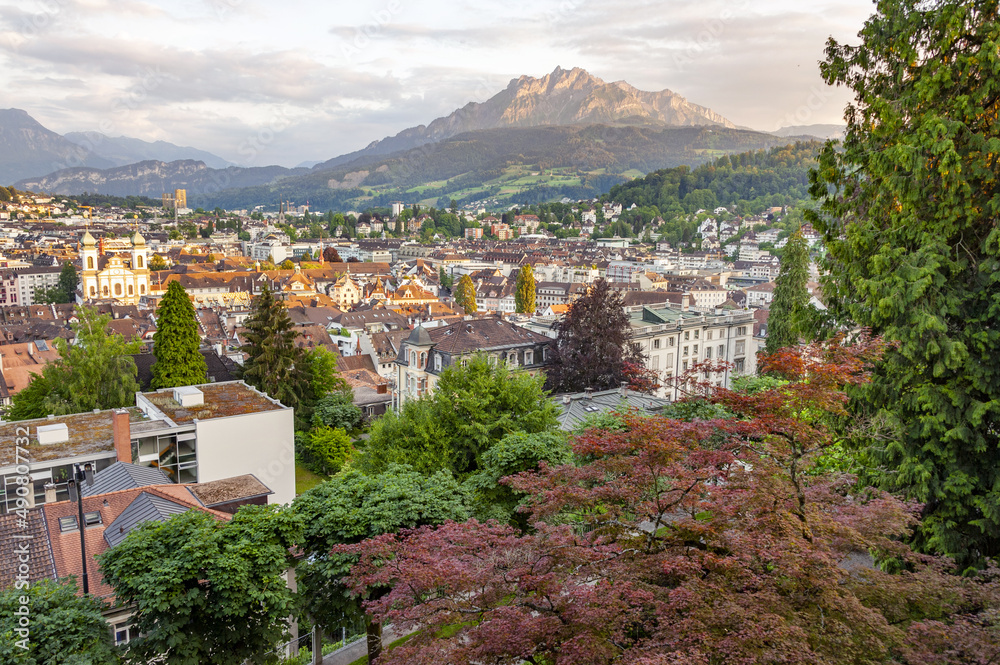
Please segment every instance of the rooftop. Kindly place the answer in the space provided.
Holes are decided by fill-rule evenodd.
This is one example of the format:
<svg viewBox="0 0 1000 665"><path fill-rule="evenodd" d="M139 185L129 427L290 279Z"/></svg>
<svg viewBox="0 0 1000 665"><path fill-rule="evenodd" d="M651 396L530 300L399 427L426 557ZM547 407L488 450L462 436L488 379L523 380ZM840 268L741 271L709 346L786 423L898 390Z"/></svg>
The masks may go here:
<svg viewBox="0 0 1000 665"><path fill-rule="evenodd" d="M203 420L288 408L275 401L241 381L219 383L203 384L195 387L203 393L204 399L202 404L184 407L174 400L174 388L168 388L153 392L140 395L155 407L173 422L179 424L192 422L196 419Z"/></svg>
<svg viewBox="0 0 1000 665"><path fill-rule="evenodd" d="M11 442L11 445L0 446L0 467L15 465L15 449L13 443L26 428L28 435L28 456L32 463L50 460L69 458L104 452L113 453L114 449L112 423L113 410L100 411L13 422L0 423L0 440ZM68 440L64 442L42 445L37 442L37 427L65 423L68 430ZM151 422L140 409L128 408L130 423Z"/></svg>

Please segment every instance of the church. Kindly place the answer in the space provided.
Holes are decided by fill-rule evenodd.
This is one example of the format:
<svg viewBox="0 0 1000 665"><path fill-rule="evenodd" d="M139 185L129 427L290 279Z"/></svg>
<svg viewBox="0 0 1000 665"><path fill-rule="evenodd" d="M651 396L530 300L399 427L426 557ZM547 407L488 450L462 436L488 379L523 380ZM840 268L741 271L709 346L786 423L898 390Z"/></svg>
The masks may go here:
<svg viewBox="0 0 1000 665"><path fill-rule="evenodd" d="M143 237L137 231L131 238L126 250L121 253L105 252L103 246L99 249L98 244L88 231L84 235L80 242L82 299L86 302L98 300L114 302L116 304L138 304L141 297L150 293L150 272L148 266L147 248Z"/></svg>

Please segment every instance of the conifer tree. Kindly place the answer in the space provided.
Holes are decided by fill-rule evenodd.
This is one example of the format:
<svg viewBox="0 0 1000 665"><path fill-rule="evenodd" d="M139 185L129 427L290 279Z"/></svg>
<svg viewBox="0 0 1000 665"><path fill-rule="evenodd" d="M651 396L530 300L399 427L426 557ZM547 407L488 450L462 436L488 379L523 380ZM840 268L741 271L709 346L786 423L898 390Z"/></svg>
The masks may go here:
<svg viewBox="0 0 1000 665"><path fill-rule="evenodd" d="M919 534L923 548L951 554L963 563L975 564L1000 553L1000 385L998 306L1000 294L1000 181L997 177L1000 130L997 114L1000 91L1000 51L996 48L1000 27L997 1L929 2L914 0L884 0L859 34L862 44L853 47L830 40L821 69L827 83L849 86L856 96L845 112L848 125L843 145L826 144L813 177L813 192L823 206L813 223L824 233L829 258L824 290L831 310L849 323L868 327L889 343L867 393L854 401L888 419L889 431L868 438L871 454L884 466L878 471L887 487L903 491L925 506Z"/></svg>
<svg viewBox="0 0 1000 665"><path fill-rule="evenodd" d="M464 309L466 314L475 314L478 310L475 287L469 275L465 274L459 279L455 288L454 295L455 303Z"/></svg>
<svg viewBox="0 0 1000 665"><path fill-rule="evenodd" d="M779 276L777 277L768 322L766 353L771 354L782 348L797 345L802 337L808 334L809 312L809 295L806 285L808 278L809 250L807 242L801 232L797 230L789 238L782 255Z"/></svg>
<svg viewBox="0 0 1000 665"><path fill-rule="evenodd" d="M298 409L308 404L312 374L304 352L294 344L295 333L284 303L276 299L266 283L261 294L254 302L251 316L245 321L246 343L241 349L249 356L243 365L243 379L285 405Z"/></svg>
<svg viewBox="0 0 1000 665"><path fill-rule="evenodd" d="M178 281L172 281L157 310L157 330L154 334L154 354L156 359L152 367L151 388L155 389L204 383L207 378L207 367L205 359L199 350L201 341L198 331L194 308L186 291Z"/></svg>
<svg viewBox="0 0 1000 665"><path fill-rule="evenodd" d="M517 313L534 314L536 309L536 284L532 267L529 263L521 267L516 281L515 300L515 308Z"/></svg>

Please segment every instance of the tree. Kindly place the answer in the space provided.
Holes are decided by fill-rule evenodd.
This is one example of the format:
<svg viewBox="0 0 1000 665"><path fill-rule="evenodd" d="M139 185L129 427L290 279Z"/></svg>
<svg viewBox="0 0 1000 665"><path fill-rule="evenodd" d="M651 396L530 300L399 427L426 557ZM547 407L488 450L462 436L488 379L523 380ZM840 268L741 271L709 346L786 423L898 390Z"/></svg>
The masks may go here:
<svg viewBox="0 0 1000 665"><path fill-rule="evenodd" d="M851 47L830 39L821 69L827 83L850 86L856 97L846 110L848 125L842 147L827 144L813 175L813 193L821 201L820 214L811 216L829 251L824 289L832 313L885 337L890 346L870 386L856 403L888 417L888 430L870 444L886 488L898 489L925 505L918 543L927 550L949 553L966 565L1000 553L1000 365L994 359L1000 340L995 304L1000 294L1000 272L997 268L998 220L996 158L1000 127L995 118L1000 54L994 46L999 25L996 2L929 3L898 0L881 2L859 35L863 43Z"/></svg>
<svg viewBox="0 0 1000 665"><path fill-rule="evenodd" d="M454 298L457 305L461 306L467 315L475 314L478 310L476 299L475 287L469 275L463 274L458 281L454 291Z"/></svg>
<svg viewBox="0 0 1000 665"><path fill-rule="evenodd" d="M323 259L328 262L335 263L341 263L342 260L336 248L334 247L326 247L323 251Z"/></svg>
<svg viewBox="0 0 1000 665"><path fill-rule="evenodd" d="M39 303L46 304L55 304L75 302L78 283L77 272L72 263L67 261L63 265L57 284L52 287L43 290L36 295L36 299Z"/></svg>
<svg viewBox="0 0 1000 665"><path fill-rule="evenodd" d="M772 354L781 348L798 344L801 339L808 334L810 298L806 285L808 278L809 250L808 244L799 229L789 237L782 256L779 275L776 280L773 300L770 307L766 346L766 353Z"/></svg>
<svg viewBox="0 0 1000 665"><path fill-rule="evenodd" d="M295 498L293 508L307 526L301 546L306 556L297 573L303 609L313 622L325 627L333 627L342 616L363 614L358 597L349 593L340 580L348 571L352 558L332 552L336 545L361 542L365 538L429 524L439 524L449 520L464 520L468 518L467 497L459 484L446 470L425 476L406 466L392 466L380 474L368 476L351 469ZM381 650L381 623L366 617L369 662L374 662ZM363 596L375 598L385 589L368 589Z"/></svg>
<svg viewBox="0 0 1000 665"><path fill-rule="evenodd" d="M158 271L165 270L169 267L163 257L158 254L154 254L150 260L148 266L151 271Z"/></svg>
<svg viewBox="0 0 1000 665"><path fill-rule="evenodd" d="M251 312L245 323L245 344L241 349L249 355L243 366L242 376L245 381L286 405L296 409L300 428L303 414L299 413L301 407L307 405L311 398L312 366L303 350L294 344L295 333L284 303L275 299L269 287L265 284L260 295L255 299Z"/></svg>
<svg viewBox="0 0 1000 665"><path fill-rule="evenodd" d="M743 412L743 419L687 423L626 413L623 430L589 430L572 443L580 464L545 467L507 479L512 488L525 492L534 530L523 534L495 523L449 522L333 548L336 553L358 557L346 582L353 593L390 588L365 604L375 619L417 629L410 640L383 655L383 663L491 662L502 663L684 663L773 662L865 665L988 662L1000 647L995 611L1000 605L1000 585L991 574L968 579L949 574L948 561L916 555L897 539L914 526L914 507L882 492L860 488L841 475L813 474L811 464L832 441L828 423L845 413L845 386L865 382L878 345L864 344L857 350L836 345L780 355L771 369L795 379L784 386L746 396L718 390L718 398Z"/></svg>
<svg viewBox="0 0 1000 665"><path fill-rule="evenodd" d="M346 393L352 397L351 388L337 370L337 355L323 346L318 346L306 353L306 359L309 365L311 390L313 399L318 400L333 393Z"/></svg>
<svg viewBox="0 0 1000 665"><path fill-rule="evenodd" d="M470 358L466 366L452 365L443 371L432 395L406 402L399 413L387 414L374 423L364 454L357 463L359 468L371 473L382 471L392 464L406 464L421 472L430 473L446 468L462 480L481 469L485 453L508 434L521 432L533 434L555 430L557 408L542 391L542 379L522 372L512 372L501 363L495 363L482 353Z"/></svg>
<svg viewBox="0 0 1000 665"><path fill-rule="evenodd" d="M439 280L440 284L444 289L451 290L454 284L454 280L453 276L447 274L442 266L439 270Z"/></svg>
<svg viewBox="0 0 1000 665"><path fill-rule="evenodd" d="M534 314L536 310L536 285L531 264L527 264L521 267L517 277L515 289L515 308L517 313Z"/></svg>
<svg viewBox="0 0 1000 665"><path fill-rule="evenodd" d="M280 264L279 268L283 270L289 270L294 269L295 265L290 259L286 259Z"/></svg>
<svg viewBox="0 0 1000 665"><path fill-rule="evenodd" d="M151 388L156 389L205 383L207 379L207 364L199 349L201 342L193 305L184 288L178 281L171 281L157 309L156 331L153 336L155 361L152 366Z"/></svg>
<svg viewBox="0 0 1000 665"><path fill-rule="evenodd" d="M71 325L77 341L71 345L61 338L54 341L61 358L46 366L41 377L33 378L26 389L15 395L9 416L14 420L84 412L96 409L108 409L134 405L135 393L140 389L136 381L137 369L130 354L138 353L141 346L140 341L126 342L121 335L107 333L107 327L112 317L99 314L96 309L86 306L78 306L75 311L78 321Z"/></svg>
<svg viewBox="0 0 1000 665"><path fill-rule="evenodd" d="M228 522L194 509L164 521L148 521L139 526L121 543L97 557L105 581L114 588L117 603L136 608L131 620L141 634L126 646L130 662L223 663L264 662L267 655L287 633L287 619L292 609L292 595L283 576L291 562L290 550L300 539L303 525L299 517L289 508L270 505L265 506L245 505Z"/></svg>
<svg viewBox="0 0 1000 665"><path fill-rule="evenodd" d="M328 427L339 428L350 430L358 426L362 418L362 410L353 404L353 392L349 390L330 392L316 402L314 409L314 417L318 417L321 422Z"/></svg>
<svg viewBox="0 0 1000 665"><path fill-rule="evenodd" d="M313 426L307 433L296 433L297 452L301 453L304 462L308 468L320 475L329 476L339 472L353 451L353 446L350 438L344 429L325 426L315 415Z"/></svg>
<svg viewBox="0 0 1000 665"><path fill-rule="evenodd" d="M23 587L12 585L0 592L0 637L0 661L28 665L101 665L120 662L112 644L108 624L101 613L106 609L103 602L93 596L77 594L77 586L73 580L67 579L56 581L44 579ZM29 622L25 627L20 624L21 616Z"/></svg>
<svg viewBox="0 0 1000 665"><path fill-rule="evenodd" d="M629 381L626 362L644 366L644 356L631 344L631 331L628 314L624 311L621 295L611 291L607 282L601 279L596 281L587 294L572 303L566 316L559 325L554 362L548 371L548 388L556 392L573 392L588 389L601 390L619 386L622 381Z"/></svg>

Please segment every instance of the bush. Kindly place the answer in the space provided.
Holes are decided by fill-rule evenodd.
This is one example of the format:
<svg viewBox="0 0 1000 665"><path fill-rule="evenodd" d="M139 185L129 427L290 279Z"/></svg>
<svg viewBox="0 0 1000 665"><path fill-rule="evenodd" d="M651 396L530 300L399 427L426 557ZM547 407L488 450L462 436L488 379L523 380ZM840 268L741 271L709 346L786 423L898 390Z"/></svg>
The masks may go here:
<svg viewBox="0 0 1000 665"><path fill-rule="evenodd" d="M362 420L362 411L352 403L353 396L351 392L334 392L320 399L316 404L314 411L314 416L319 418L320 422L327 427L338 428L346 430L354 429Z"/></svg>

